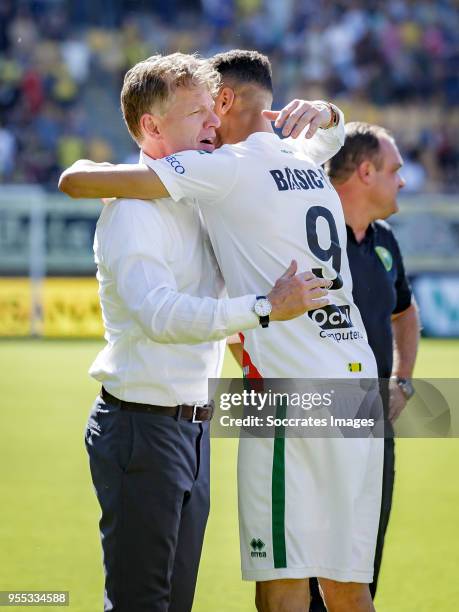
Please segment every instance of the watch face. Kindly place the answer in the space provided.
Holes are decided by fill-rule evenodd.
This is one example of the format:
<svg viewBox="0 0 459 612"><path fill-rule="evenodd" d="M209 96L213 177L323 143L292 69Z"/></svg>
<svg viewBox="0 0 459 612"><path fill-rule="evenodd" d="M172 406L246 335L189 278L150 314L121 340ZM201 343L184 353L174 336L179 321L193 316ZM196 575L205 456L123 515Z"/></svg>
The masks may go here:
<svg viewBox="0 0 459 612"><path fill-rule="evenodd" d="M404 390L406 394L410 397L414 394L414 389L412 384L410 381L406 381L404 385Z"/></svg>
<svg viewBox="0 0 459 612"><path fill-rule="evenodd" d="M410 380L406 379L401 379L399 378L397 382L398 385L407 399L411 398L415 391L413 386Z"/></svg>
<svg viewBox="0 0 459 612"><path fill-rule="evenodd" d="M256 314L260 317L262 317L269 316L272 310L272 306L269 300L265 298L260 298L262 299L258 299L255 303L254 309Z"/></svg>

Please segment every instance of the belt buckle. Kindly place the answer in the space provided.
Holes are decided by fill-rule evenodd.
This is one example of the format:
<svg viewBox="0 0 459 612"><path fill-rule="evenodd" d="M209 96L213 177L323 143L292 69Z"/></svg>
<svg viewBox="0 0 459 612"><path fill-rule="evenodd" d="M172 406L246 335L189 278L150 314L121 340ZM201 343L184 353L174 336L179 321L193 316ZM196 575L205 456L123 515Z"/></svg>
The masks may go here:
<svg viewBox="0 0 459 612"><path fill-rule="evenodd" d="M206 404L205 402L198 402L193 405L193 410L191 422L194 423L202 423L203 421L196 418L197 409L199 408L203 408Z"/></svg>

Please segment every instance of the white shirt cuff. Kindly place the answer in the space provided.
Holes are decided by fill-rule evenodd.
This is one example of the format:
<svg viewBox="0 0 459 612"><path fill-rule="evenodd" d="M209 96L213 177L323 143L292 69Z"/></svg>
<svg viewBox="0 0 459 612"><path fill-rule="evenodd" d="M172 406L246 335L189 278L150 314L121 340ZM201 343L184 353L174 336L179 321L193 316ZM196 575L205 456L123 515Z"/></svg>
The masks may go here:
<svg viewBox="0 0 459 612"><path fill-rule="evenodd" d="M237 298L229 299L227 303L227 324L226 326L231 335L240 331L256 328L259 324L259 320L253 309L256 299L256 295L248 295Z"/></svg>

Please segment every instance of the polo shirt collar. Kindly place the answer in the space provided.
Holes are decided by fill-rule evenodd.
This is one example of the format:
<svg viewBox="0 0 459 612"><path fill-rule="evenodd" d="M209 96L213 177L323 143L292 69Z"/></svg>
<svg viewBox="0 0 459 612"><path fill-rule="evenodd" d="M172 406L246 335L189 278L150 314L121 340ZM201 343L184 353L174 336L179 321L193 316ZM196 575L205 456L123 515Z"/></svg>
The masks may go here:
<svg viewBox="0 0 459 612"><path fill-rule="evenodd" d="M375 226L371 222L367 229L364 237L361 242L357 242L353 231L350 226L346 225L348 241L352 242L358 246L363 244L371 240L375 232Z"/></svg>

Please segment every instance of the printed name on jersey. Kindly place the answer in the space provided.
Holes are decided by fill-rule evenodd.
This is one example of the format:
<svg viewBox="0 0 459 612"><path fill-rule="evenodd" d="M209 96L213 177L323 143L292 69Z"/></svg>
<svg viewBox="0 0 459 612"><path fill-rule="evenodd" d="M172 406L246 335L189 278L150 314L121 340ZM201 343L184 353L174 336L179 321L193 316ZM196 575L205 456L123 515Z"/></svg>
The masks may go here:
<svg viewBox="0 0 459 612"><path fill-rule="evenodd" d="M342 332L336 330L351 330L354 326L350 314L350 305L339 305L331 304L308 312L308 317L321 328L319 335L322 339L328 337L333 338L336 342L340 342L344 340L356 340L364 338L361 332L357 330Z"/></svg>
<svg viewBox="0 0 459 612"><path fill-rule="evenodd" d="M323 189L325 184L323 171L310 169L307 170L303 169L284 167L286 168L271 170L269 171L276 184L279 191L298 190L306 190Z"/></svg>

